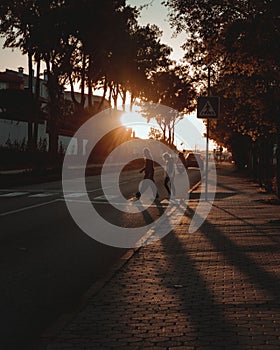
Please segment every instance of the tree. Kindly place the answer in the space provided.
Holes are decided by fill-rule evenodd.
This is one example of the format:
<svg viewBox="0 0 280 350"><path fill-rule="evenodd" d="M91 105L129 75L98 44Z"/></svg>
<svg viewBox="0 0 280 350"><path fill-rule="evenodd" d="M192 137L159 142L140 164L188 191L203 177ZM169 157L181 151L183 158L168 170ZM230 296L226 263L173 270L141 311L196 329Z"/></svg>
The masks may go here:
<svg viewBox="0 0 280 350"><path fill-rule="evenodd" d="M202 78L201 69L203 65L210 66L215 73L215 78L212 83L212 93L219 93L222 98L223 106L222 119L212 124L212 136L222 143L224 139L220 135L227 134L226 140L233 143L238 134L247 138L251 142L246 142L247 146L263 152L265 147L253 147L255 143L269 145L272 150L273 143L277 142L279 151L280 146L279 95L279 21L277 9L279 4L277 0L242 0L230 3L225 0L212 0L204 3L191 0L166 0L165 3L170 9L171 22L178 31L187 30L189 34L189 41L185 44L186 58L197 68L197 77ZM280 160L278 151L277 170L278 194L280 197ZM265 158L261 153L258 159Z"/></svg>
<svg viewBox="0 0 280 350"><path fill-rule="evenodd" d="M164 69L170 65L170 61L169 57L171 50L168 46L161 43L160 38L162 34L156 25L139 26L136 20L138 13L134 10L129 10L126 18L127 24L127 28L120 36L120 40L115 42L116 47L112 51L106 62L106 70L104 70L104 79L110 91L109 96L113 98L115 106L118 97L121 96L124 105L129 91L131 99L130 101L131 109L133 104L137 98L144 98L149 88L149 79L154 72Z"/></svg>
<svg viewBox="0 0 280 350"><path fill-rule="evenodd" d="M156 128L152 127L151 126L148 136L150 139L154 139L159 141L164 139L162 131Z"/></svg>
<svg viewBox="0 0 280 350"><path fill-rule="evenodd" d="M58 138L59 126L64 113L63 94L65 83L71 86L74 109L73 114L82 120L87 117L91 116L94 111L92 97L93 89L100 87L104 90L103 99L108 95L116 107L117 99L121 96L124 105L129 93L131 97L131 106L137 98L147 98L150 89L151 77L158 72L169 69L171 63L169 57L171 49L160 42L161 33L155 25L140 26L137 21L138 11L134 8L126 5L126 0L80 0L15 0L11 2L4 0L0 5L0 34L5 37L5 47L18 48L29 57L30 72L32 69L32 62L35 58L38 73L42 61L46 65L49 99L48 110L49 150L54 160L58 149ZM77 101L73 88L76 83L80 83L81 99ZM30 92L33 91L30 78ZM38 98L38 84L35 92ZM86 102L86 92L89 99Z"/></svg>
<svg viewBox="0 0 280 350"><path fill-rule="evenodd" d="M65 35L60 22L57 19L57 12L61 6L60 0L49 2L50 1L28 0L17 0L19 1L7 2L2 3L0 9L0 33L5 36L6 40L4 45L5 47L20 48L22 52L28 54L29 64L29 91L33 94L33 88L32 83L33 79L32 75L32 57L36 54L38 65L41 58L45 61L47 69L48 79L48 88L50 100L49 105L49 127L50 135L49 150L54 156L58 148L56 124L56 119L59 114L59 94L60 90L58 84L56 64L56 58L62 48L61 44ZM32 130L29 126L29 138Z"/></svg>
<svg viewBox="0 0 280 350"><path fill-rule="evenodd" d="M182 119L184 114L187 114L193 111L195 107L195 92L186 66L175 66L168 69L155 72L149 80L149 89L146 94L146 100L154 103L169 107L170 108L164 108L164 113L161 113L161 108L150 109L144 113L147 119L155 119L163 135L163 140L168 142L170 144L174 144L175 126L178 120Z"/></svg>
<svg viewBox="0 0 280 350"><path fill-rule="evenodd" d="M22 1L11 2L7 1L3 1L0 5L0 33L3 37L4 34L6 38L4 45L4 47L21 48L23 52L28 55L28 68L29 74L28 85L28 89L31 94L33 93L33 78L32 59L34 52L34 47L32 42L31 33L31 28L34 18L32 11L28 11L26 2ZM28 148L32 150L35 145L35 141L33 137L33 122L29 121L28 124Z"/></svg>
<svg viewBox="0 0 280 350"><path fill-rule="evenodd" d="M111 34L112 28L118 28L120 14L125 4L124 0L88 1L67 0L65 1L16 0L11 3L5 0L0 6L0 32L6 37L5 47L19 47L23 52L28 54L31 69L32 57L36 55L37 62L44 60L47 69L49 98L49 119L48 117L50 139L49 148L50 152L54 157L58 147L58 120L63 111L61 107L61 101L63 86L67 81L65 78L67 74L72 87L74 82L73 77L81 82L82 97L80 103L74 101L83 115L85 100L85 87L87 83L88 93L88 104L89 114L92 107L92 90L94 85L101 77L101 62L106 61L106 57L110 55L113 38ZM30 83L30 92L32 87Z"/></svg>

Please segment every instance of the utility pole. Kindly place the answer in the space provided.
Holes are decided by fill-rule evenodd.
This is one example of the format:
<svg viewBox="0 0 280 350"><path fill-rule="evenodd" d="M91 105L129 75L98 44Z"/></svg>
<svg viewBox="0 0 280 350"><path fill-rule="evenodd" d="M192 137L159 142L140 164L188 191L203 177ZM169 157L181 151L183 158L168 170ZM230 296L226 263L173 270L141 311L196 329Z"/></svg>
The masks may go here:
<svg viewBox="0 0 280 350"><path fill-rule="evenodd" d="M205 175L205 201L209 200L208 199L208 172L209 164L208 159L209 161L209 154L208 156L209 150L209 136L210 122L209 118L207 118L206 129L206 156ZM210 67L208 67L208 76L207 93L208 98L210 95Z"/></svg>
<svg viewBox="0 0 280 350"><path fill-rule="evenodd" d="M203 119L207 119L206 122L206 153L205 176L205 201L208 201L208 180L209 158L209 139L210 123L212 118L218 118L220 109L220 101L218 96L211 96L211 86L210 82L211 72L211 68L209 65L207 68L208 73L207 96L202 96L198 97L197 110L197 117Z"/></svg>

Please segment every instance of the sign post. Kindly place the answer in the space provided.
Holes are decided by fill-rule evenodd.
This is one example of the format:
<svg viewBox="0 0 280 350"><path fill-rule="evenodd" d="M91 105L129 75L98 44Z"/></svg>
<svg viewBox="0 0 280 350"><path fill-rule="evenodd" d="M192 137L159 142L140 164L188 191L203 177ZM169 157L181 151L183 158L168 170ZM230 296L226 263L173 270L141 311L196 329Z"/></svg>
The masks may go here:
<svg viewBox="0 0 280 350"><path fill-rule="evenodd" d="M209 157L209 138L210 120L215 119L219 117L220 105L219 97L210 96L210 68L208 68L208 83L207 96L203 96L198 98L197 111L197 118L203 119L207 119L206 130L206 153L205 176L205 201L209 200L208 199L208 179Z"/></svg>

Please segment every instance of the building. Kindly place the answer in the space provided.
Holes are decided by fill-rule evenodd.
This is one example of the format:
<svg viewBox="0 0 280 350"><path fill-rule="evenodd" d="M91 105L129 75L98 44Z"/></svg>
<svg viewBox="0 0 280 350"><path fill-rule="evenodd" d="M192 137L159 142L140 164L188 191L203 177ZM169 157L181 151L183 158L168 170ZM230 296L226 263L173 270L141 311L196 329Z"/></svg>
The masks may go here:
<svg viewBox="0 0 280 350"><path fill-rule="evenodd" d="M0 72L0 89L16 89L23 90L24 88L24 81L23 76L20 72L16 72L9 70L4 71L6 72Z"/></svg>
<svg viewBox="0 0 280 350"><path fill-rule="evenodd" d="M27 143L28 137L28 126L30 129L30 123L38 125L38 133L37 140L39 147L45 147L47 150L49 142L47 105L49 100L47 85L47 75L45 71L42 78L39 79L39 93L40 117L33 112L34 108L29 111L23 108L24 106L23 99L26 101L29 81L29 75L25 74L23 68L19 66L18 71L6 69L6 72L0 72L0 147L13 148L19 148L23 149ZM72 137L77 129L87 120L79 120L72 118L70 114L69 118L60 121L59 126L59 142L60 150L65 150L70 142L74 143L72 148L74 153L78 152L76 142ZM107 100L103 101L101 96L93 95L93 110L97 112L102 101L101 109L111 108L110 104ZM73 107L72 97L70 91L64 91L64 106ZM33 71L32 80L32 92L35 93L37 79ZM81 93L75 92L75 97L79 102L81 98ZM87 141L84 139L83 154ZM87 107L87 95L86 100L85 107Z"/></svg>
<svg viewBox="0 0 280 350"><path fill-rule="evenodd" d="M6 72L0 72L0 147L8 147L13 148L22 147L27 144L28 136L28 123L36 123L38 126L38 140L47 142L48 136L46 133L46 119L42 114L35 116L33 112L34 108L33 102L30 94L27 93L28 87L28 75L24 73L23 68L19 67L17 71L6 69ZM47 87L45 79L39 79L39 91L41 108L47 105L48 99ZM33 92L35 92L36 80L33 73ZM30 103L30 109L33 107L29 114L27 103Z"/></svg>

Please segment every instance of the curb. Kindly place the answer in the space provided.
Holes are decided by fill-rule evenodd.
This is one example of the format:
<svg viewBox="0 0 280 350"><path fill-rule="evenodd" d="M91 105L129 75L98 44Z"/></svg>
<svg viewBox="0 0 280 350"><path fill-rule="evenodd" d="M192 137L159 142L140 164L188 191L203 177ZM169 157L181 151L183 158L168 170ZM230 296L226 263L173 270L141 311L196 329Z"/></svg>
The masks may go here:
<svg viewBox="0 0 280 350"><path fill-rule="evenodd" d="M69 313L64 313L55 321L53 325L46 329L40 336L38 340L34 342L31 346L31 350L44 350L46 347L65 326L71 322L80 311L84 309L90 299L101 291L106 284L110 282L110 281L114 276L134 255L140 248L135 249L130 249L114 264L110 268L106 274L91 285L88 290L84 292L76 305L72 309Z"/></svg>

